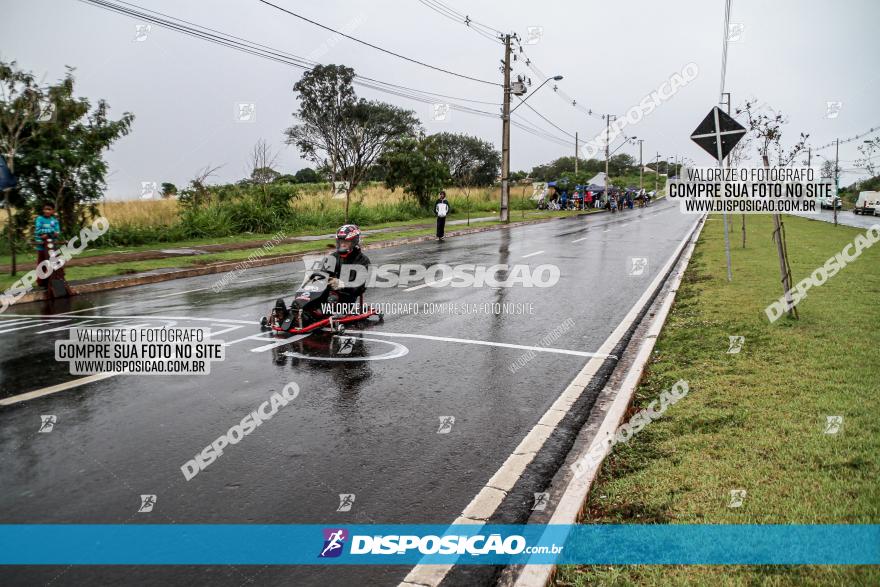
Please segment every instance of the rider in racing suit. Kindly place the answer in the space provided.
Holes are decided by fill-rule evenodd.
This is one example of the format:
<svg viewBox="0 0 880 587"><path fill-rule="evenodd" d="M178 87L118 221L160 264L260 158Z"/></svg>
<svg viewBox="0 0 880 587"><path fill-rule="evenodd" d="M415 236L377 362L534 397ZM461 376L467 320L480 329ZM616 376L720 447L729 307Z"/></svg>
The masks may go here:
<svg viewBox="0 0 880 587"><path fill-rule="evenodd" d="M360 250L360 230L357 225L347 224L339 228L336 234L336 250L324 261L330 276L328 282L331 291L328 296L328 303L355 304L366 289L367 272L370 264L368 257ZM343 280L346 276L354 273L346 270L345 265L362 267L358 273L361 282L357 285L348 285Z"/></svg>

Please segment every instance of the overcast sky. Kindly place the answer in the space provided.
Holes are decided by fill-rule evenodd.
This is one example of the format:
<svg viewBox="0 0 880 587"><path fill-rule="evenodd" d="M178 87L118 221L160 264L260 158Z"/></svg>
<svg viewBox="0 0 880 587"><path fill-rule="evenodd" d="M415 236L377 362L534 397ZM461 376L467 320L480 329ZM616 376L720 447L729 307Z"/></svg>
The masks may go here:
<svg viewBox="0 0 880 587"><path fill-rule="evenodd" d="M294 147L284 145L283 130L292 124L297 102L291 88L303 71L154 26L142 41L136 40L136 20L75 0L0 0L0 56L53 81L63 75L66 64L76 68L77 94L107 100L116 116L128 110L136 115L132 133L118 142L107 156L110 166L108 198L137 198L143 181L170 181L182 187L204 165L223 165L216 181L235 181L245 176L249 151L257 140L264 137L280 151L278 170L290 173L307 165ZM724 2L720 0L618 1L592 0L540 2L444 0L445 4L485 24L526 37L529 27L543 27L543 38L526 48L535 64L548 75L564 75L558 87L595 112L622 114L691 61L699 67L698 77L625 133L644 138L644 157L684 155L706 166L713 162L688 137L719 97ZM880 21L880 4L875 0L733 0L730 20L741 32L729 46L726 89L732 93L734 106L753 97L790 117L782 142L793 143L800 131L808 132L814 148L880 125L877 26ZM462 79L415 65L346 40L254 0L135 0L141 6L324 63L346 64L362 75L423 90L489 102L501 102L501 88ZM501 82L502 46L436 13L417 0L272 2L362 39L425 62L474 77ZM452 131L476 135L500 147L501 121L453 110L447 121L432 121L432 106L356 86L357 94L415 109L427 132ZM586 141L604 129L604 121L584 115L551 90L550 83L527 102L558 126ZM513 128L511 143L512 170L528 169L575 150ZM840 147L841 167L852 170L861 139ZM567 138L523 106L516 113L550 133ZM236 121L238 103L256 104L254 122ZM827 102L842 102L836 117L827 115ZM473 104L477 108L497 112L497 105ZM638 146L621 149L638 158ZM818 153L834 158L833 146ZM859 176L847 172L845 184ZM529 73L520 62L515 71Z"/></svg>

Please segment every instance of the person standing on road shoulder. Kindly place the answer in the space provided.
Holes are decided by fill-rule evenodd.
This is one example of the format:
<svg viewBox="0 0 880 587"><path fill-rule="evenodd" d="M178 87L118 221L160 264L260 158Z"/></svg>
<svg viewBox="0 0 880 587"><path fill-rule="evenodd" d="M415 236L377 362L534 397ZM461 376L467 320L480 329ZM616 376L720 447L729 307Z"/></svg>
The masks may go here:
<svg viewBox="0 0 880 587"><path fill-rule="evenodd" d="M445 224L447 215L450 213L451 209L447 200L445 191L440 191L438 200L435 204L435 213L437 217L437 222L436 235L438 240L443 241L445 233Z"/></svg>
<svg viewBox="0 0 880 587"><path fill-rule="evenodd" d="M34 238L37 254L37 267L44 261L48 260L49 256L44 239L49 238L57 240L60 235L60 224L55 212L55 207L53 203L47 202L42 206L42 215L36 217L34 229ZM45 279L38 279L37 282L38 287L45 288L47 284Z"/></svg>

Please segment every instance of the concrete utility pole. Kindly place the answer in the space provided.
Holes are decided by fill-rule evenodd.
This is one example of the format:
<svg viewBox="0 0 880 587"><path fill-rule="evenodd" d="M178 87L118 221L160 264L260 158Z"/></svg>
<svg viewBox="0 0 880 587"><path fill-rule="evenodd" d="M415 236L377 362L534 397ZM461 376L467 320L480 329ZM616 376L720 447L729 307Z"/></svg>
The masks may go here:
<svg viewBox="0 0 880 587"><path fill-rule="evenodd" d="M502 154L500 219L501 223L509 223L509 186L510 164L510 102L511 98L510 75L511 47L511 37L508 33L504 38L505 46L504 69L503 104Z"/></svg>
<svg viewBox="0 0 880 587"><path fill-rule="evenodd" d="M837 138L835 142L835 198L839 189L839 138ZM834 220L834 225L837 226L838 224L838 218L836 202L832 198L832 205Z"/></svg>
<svg viewBox="0 0 880 587"><path fill-rule="evenodd" d="M575 173L577 176L578 170L578 133L576 130L575 137Z"/></svg>
<svg viewBox="0 0 880 587"><path fill-rule="evenodd" d="M659 158L660 156L659 151L656 156L655 171L655 197L658 190L659 170Z"/></svg>
<svg viewBox="0 0 880 587"><path fill-rule="evenodd" d="M606 198L611 197L608 190L609 170L609 152L610 142L609 138L610 134L610 122L612 118L616 119L615 115L605 114L606 124L606 137L605 160L605 169L604 194Z"/></svg>
<svg viewBox="0 0 880 587"><path fill-rule="evenodd" d="M638 139L639 144L640 164L640 190L644 189L643 188L643 159L642 157L643 139Z"/></svg>

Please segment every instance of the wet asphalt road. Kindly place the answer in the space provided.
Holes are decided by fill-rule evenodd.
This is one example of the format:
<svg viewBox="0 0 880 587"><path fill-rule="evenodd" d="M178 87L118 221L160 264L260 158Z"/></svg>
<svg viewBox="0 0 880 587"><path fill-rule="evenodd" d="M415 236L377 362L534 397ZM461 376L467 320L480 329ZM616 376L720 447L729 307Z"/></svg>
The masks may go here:
<svg viewBox="0 0 880 587"><path fill-rule="evenodd" d="M664 265L695 220L663 200L647 209L580 217L414 245L366 251L373 263L556 264L562 271L556 287L372 289L367 301L397 303L517 304L528 314L388 315L383 323L348 332L356 346L348 361L329 361L333 336L315 335L293 343L260 332L257 321L280 294L289 297L302 277L302 263L251 269L218 294L210 289L220 276L205 276L79 297L51 309L35 304L16 306L0 316L0 399L79 379L54 359L54 340L67 337L67 327L83 324L210 326L227 344L227 358L204 376L112 376L0 409L0 523L316 523L452 523L588 360L586 356L542 351L514 374L507 368L524 350L451 341L444 338L534 346L569 317L575 322L550 347L585 352L596 351ZM404 577L409 567L56 567L0 569L2 584L108 584L269 585L394 584ZM188 482L179 467L290 381L299 384L301 395ZM141 494L156 494L156 507L151 513L138 513ZM341 492L357 495L350 512L337 512ZM52 433L38 433L42 414L58 417ZM631 275L632 257L648 258L642 275ZM456 418L449 434L437 434L441 417Z"/></svg>
<svg viewBox="0 0 880 587"><path fill-rule="evenodd" d="M866 215L856 214L849 210L838 210L838 224L858 228L866 229L876 224L880 224L880 217L872 215ZM829 209L823 209L819 215L807 214L795 214L795 215L816 220L832 223L834 223L833 210Z"/></svg>

